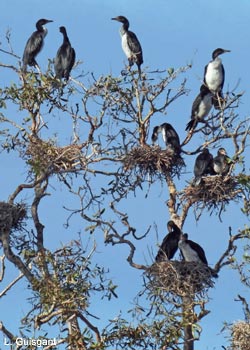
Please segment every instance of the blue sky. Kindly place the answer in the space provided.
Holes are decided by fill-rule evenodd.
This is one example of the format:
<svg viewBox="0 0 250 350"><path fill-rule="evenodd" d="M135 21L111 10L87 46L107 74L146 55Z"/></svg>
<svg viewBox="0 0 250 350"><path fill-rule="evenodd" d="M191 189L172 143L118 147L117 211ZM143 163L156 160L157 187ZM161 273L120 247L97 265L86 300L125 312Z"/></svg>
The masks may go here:
<svg viewBox="0 0 250 350"><path fill-rule="evenodd" d="M243 119L250 114L249 95L250 71L248 67L250 60L249 41L247 35L250 30L250 2L246 0L212 0L208 1L196 0L71 0L21 0L2 0L0 6L0 41L3 49L7 49L4 36L7 29L11 29L11 41L15 52L21 56L27 39L34 30L36 21L41 18L51 19L55 22L47 24L48 32L43 50L37 59L42 69L46 67L48 58L53 59L62 41L62 37L58 29L61 24L65 26L78 60L83 61L82 65L75 69L71 75L76 76L82 72L94 72L96 76L103 74L119 75L126 61L120 45L119 24L110 19L115 16L124 15L130 20L131 30L137 34L143 48L144 60L143 66L151 70L183 66L188 63L192 63L192 69L187 72L189 95L182 97L169 108L166 120L175 126L181 138L185 137L185 125L189 120L192 103L199 90L204 68L210 59L212 51L219 46L232 51L222 57L226 73L224 90L232 90L237 86L237 91L245 91L238 113ZM207 307L213 312L202 320L204 331L196 348L207 350L218 350L225 344L224 339L219 333L224 321L234 321L242 318L241 306L233 301L238 293L249 294L245 287L240 286L237 275L226 267L221 274L215 287L210 293L211 300ZM108 319L116 316L120 310L132 307L134 297L141 287L141 273L130 268L125 261L127 251L123 248L105 247L100 243L95 259L101 264L107 263L115 283L120 285L118 292L120 297L112 305L101 303L91 306L91 312L103 315ZM216 216L211 216L206 211L197 225L192 210L185 224L185 231L190 233L190 237L201 244L205 249L209 263L213 265L221 254L226 245L228 226L231 225L234 233L248 221L241 213L238 206L234 204L228 207L221 224ZM146 200L145 194L139 192L128 209L135 222L141 221L137 228L143 232L150 224L157 223L160 242L165 234L165 228L168 217L165 204L167 197L166 189L157 184ZM61 242L66 242L71 239L70 232L63 229L63 215L60 207L70 202L72 206L77 204L74 199L65 195L65 188L58 186L55 180L55 187L51 187L52 198L46 198L41 218L48 228L48 236L44 239L55 247ZM20 181L25 179L25 168L17 175L17 160L13 160L11 155L1 154L2 161L5 166L0 175L0 182L5 184L1 191L0 200L6 200ZM156 253L156 233L152 230L148 239L138 245L136 256L141 263L150 262L149 249ZM20 287L16 286L8 297L9 327L14 323L16 309L16 292L23 297L27 293L22 291L21 282ZM61 123L58 125L62 142L68 142L68 134L62 129L70 126L63 123L63 118L59 116ZM84 231L84 224L79 218L72 221L72 232ZM10 83L10 74L0 68L0 86ZM0 61L13 63L16 61L0 52ZM2 316L6 311L5 300L0 300L0 312ZM192 177L193 162L191 160L186 169ZM166 117L159 116L153 124L155 125ZM25 306L17 305L21 315ZM53 206L53 211L47 212L48 206ZM61 219L58 227L55 216ZM15 272L10 268L11 273L15 277ZM32 195L25 193L27 199ZM56 232L54 237L50 232Z"/></svg>

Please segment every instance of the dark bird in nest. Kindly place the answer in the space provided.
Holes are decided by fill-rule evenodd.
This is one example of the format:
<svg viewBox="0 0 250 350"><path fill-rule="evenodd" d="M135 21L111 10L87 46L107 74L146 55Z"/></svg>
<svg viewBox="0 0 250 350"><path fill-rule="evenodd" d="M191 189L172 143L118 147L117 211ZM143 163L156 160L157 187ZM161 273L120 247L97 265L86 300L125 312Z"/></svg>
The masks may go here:
<svg viewBox="0 0 250 350"><path fill-rule="evenodd" d="M197 243L193 241L188 239L188 235L186 232L185 234L181 234L180 239L178 243L178 246L185 261L188 262L195 262L202 263L208 266L208 264L204 249ZM217 273L211 268L209 268L213 276L214 277L218 277Z"/></svg>
<svg viewBox="0 0 250 350"><path fill-rule="evenodd" d="M212 99L213 95L212 94L206 85L202 84L200 88L200 92L196 97L193 103L192 108L191 115L191 119L188 123L185 130L188 131L194 130L198 123L198 122L202 122L204 119L209 113L212 107Z"/></svg>
<svg viewBox="0 0 250 350"><path fill-rule="evenodd" d="M59 29L63 36L63 42L59 49L58 50L55 59L54 65L56 76L56 78L61 80L61 79L65 78L66 82L69 79L70 73L74 65L75 61L75 51L73 47L71 45L69 38L68 39L66 28L62 25Z"/></svg>
<svg viewBox="0 0 250 350"><path fill-rule="evenodd" d="M225 77L225 72L224 67L221 60L220 55L231 51L220 48L218 48L212 52L212 60L206 65L204 73L204 83L208 88L213 95L213 104L216 109L221 109L221 103L223 100L223 96L222 91L224 83Z"/></svg>
<svg viewBox="0 0 250 350"><path fill-rule="evenodd" d="M194 169L194 173L195 177L194 182L195 185L199 185L201 181L202 176L211 175L215 174L214 173L213 168L213 157L212 155L207 148L204 148L200 154L197 157L195 161Z"/></svg>
<svg viewBox="0 0 250 350"><path fill-rule="evenodd" d="M227 175L230 169L230 163L232 163L231 159L227 155L227 153L225 149L223 148L219 148L217 155L213 160L213 169L215 174L220 175Z"/></svg>
<svg viewBox="0 0 250 350"><path fill-rule="evenodd" d="M125 54L128 59L129 65L129 71L131 67L132 67L134 63L136 64L138 68L139 78L141 78L141 65L143 62L143 55L141 46L139 41L137 37L133 32L128 30L129 28L129 22L127 18L123 16L118 16L111 19L122 23L122 26L120 30L122 48Z"/></svg>
<svg viewBox="0 0 250 350"><path fill-rule="evenodd" d="M44 39L48 32L44 25L48 23L53 22L52 20L42 19L40 19L36 24L36 28L38 29L34 32L32 34L28 40L25 47L22 60L23 64L22 68L23 72L26 72L28 64L30 66L35 66L39 71L39 66L36 60L36 57L41 50L42 50L44 43Z"/></svg>
<svg viewBox="0 0 250 350"><path fill-rule="evenodd" d="M178 248L178 243L182 232L181 231L179 227L171 220L167 223L167 225L168 233L163 240L155 259L157 263L165 260L169 260L173 258Z"/></svg>
<svg viewBox="0 0 250 350"><path fill-rule="evenodd" d="M163 140L166 146L166 147L170 147L175 153L180 153L180 140L178 135L176 131L171 124L167 123L164 123L159 126L155 126L151 137L152 142L153 146L158 139L158 135L161 131L163 139Z"/></svg>

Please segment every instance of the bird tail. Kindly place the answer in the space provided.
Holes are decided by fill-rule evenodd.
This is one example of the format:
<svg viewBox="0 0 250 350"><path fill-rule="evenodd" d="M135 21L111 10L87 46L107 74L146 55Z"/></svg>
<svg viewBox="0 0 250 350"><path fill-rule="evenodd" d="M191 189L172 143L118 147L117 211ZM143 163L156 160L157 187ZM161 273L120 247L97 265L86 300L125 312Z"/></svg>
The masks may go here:
<svg viewBox="0 0 250 350"><path fill-rule="evenodd" d="M213 268L209 267L209 269L211 273L211 274L214 278L218 278L218 274Z"/></svg>
<svg viewBox="0 0 250 350"><path fill-rule="evenodd" d="M138 66L138 74L140 81L141 79L141 68L139 64Z"/></svg>
<svg viewBox="0 0 250 350"><path fill-rule="evenodd" d="M196 127L197 123L198 122L194 119L192 119L187 123L186 128L185 130L187 131L190 131Z"/></svg>

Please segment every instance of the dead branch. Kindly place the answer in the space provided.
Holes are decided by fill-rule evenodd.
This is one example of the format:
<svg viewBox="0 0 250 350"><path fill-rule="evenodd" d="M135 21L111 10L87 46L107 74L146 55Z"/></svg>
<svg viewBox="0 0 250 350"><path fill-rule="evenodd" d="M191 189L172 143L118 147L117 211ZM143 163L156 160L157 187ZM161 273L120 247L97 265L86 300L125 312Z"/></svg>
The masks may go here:
<svg viewBox="0 0 250 350"><path fill-rule="evenodd" d="M232 263L232 259L231 258L234 254L237 249L237 246L234 245L234 242L240 239L244 238L244 234L240 233L233 236L231 234L231 228L229 228L229 232L230 238L228 242L228 245L225 251L219 259L217 263L215 265L214 270L215 272L219 272L221 269L223 267Z"/></svg>
<svg viewBox="0 0 250 350"><path fill-rule="evenodd" d="M14 343L16 338L9 330L7 330L5 326L4 326L2 321L0 321L0 331L2 331L5 336L9 339L10 339L10 341Z"/></svg>
<svg viewBox="0 0 250 350"><path fill-rule="evenodd" d="M10 283L9 284L1 293L0 291L0 299L3 295L4 296L16 283L25 275L22 273L18 276Z"/></svg>
<svg viewBox="0 0 250 350"><path fill-rule="evenodd" d="M97 327L92 324L89 320L84 317L82 313L78 312L77 314L78 316L88 327L89 328L95 333L97 342L101 342L101 336L99 331Z"/></svg>

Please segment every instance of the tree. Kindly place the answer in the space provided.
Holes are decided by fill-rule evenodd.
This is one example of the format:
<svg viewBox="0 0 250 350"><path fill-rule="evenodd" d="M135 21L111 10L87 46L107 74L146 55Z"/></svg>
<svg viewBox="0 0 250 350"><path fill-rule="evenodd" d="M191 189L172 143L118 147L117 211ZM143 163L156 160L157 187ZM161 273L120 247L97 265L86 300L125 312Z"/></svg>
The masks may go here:
<svg viewBox="0 0 250 350"><path fill-rule="evenodd" d="M168 192L166 204L167 214L164 222L171 218L181 229L191 209L195 211L197 220L207 211L220 217L228 204L236 200L244 204L244 212L249 215L249 176L244 167L244 154L249 131L249 119L240 120L236 111L242 94L227 93L221 109L213 112L204 124L189 132L178 150L168 146L151 145L150 133L155 116L161 116L164 123L169 106L175 104L187 93L185 73L191 66L165 71L143 71L141 80L134 70L122 76L79 77L58 88L55 83L53 68L49 62L47 71L42 74L32 70L25 74L21 71L17 57L13 51L0 50L9 56L16 58L15 66L1 61L0 66L9 71L15 81L1 88L1 149L18 160L25 175L10 194L8 200L0 202L1 215L0 236L3 251L1 259L1 282L6 280L6 266L14 265L19 273L1 292L1 298L24 279L29 292L30 308L20 322L19 331L7 328L2 320L1 329L5 336L13 343L21 336L28 339L28 333L35 330L44 349L56 348L54 343L45 341L55 333L58 339L57 347L66 345L68 349L193 349L201 330L198 322L209 313L207 306L209 289L216 283L209 267L181 261L166 261L146 264L136 258L136 250L139 243L146 240L152 227L139 234L142 229L139 222L133 217L129 206L132 198L142 194L147 196L159 182ZM137 323L132 323L121 315L100 329L93 322L89 309L95 294L112 302L117 295L116 286L108 276L108 267L92 263L97 247L95 243L90 247L87 239L95 233L102 236L102 241L116 251L120 245L128 247L126 259L131 268L143 271L142 289L132 313L137 319ZM66 225L70 230L70 224L74 217L78 217L84 226L85 236L73 234L68 242L56 242L56 248L52 248L47 238L54 235L41 219L42 206L52 186L74 197L74 208L70 204L64 208L68 215ZM205 147L216 150L227 141L234 147L229 173L225 176L207 176L195 187L185 169L192 156L197 154ZM249 238L249 228L237 233L229 232L229 240L213 270L218 274L225 265L231 265L238 269L244 282L249 286L249 275L244 271L249 261L239 263L234 258L238 241ZM26 344L16 344L14 348L38 348L39 342ZM199 136L203 141L197 146L194 141ZM59 118L63 119L61 135ZM187 186L183 179L189 181Z"/></svg>

